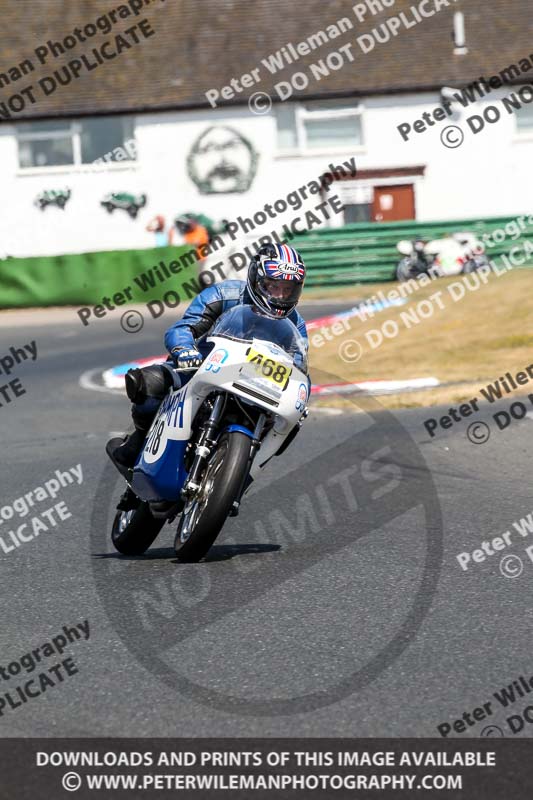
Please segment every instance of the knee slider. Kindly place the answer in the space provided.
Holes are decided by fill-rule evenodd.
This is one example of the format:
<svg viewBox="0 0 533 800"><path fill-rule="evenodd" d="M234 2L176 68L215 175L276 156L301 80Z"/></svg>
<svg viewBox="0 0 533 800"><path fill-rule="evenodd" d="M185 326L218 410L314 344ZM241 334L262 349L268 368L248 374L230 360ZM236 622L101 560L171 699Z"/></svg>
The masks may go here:
<svg viewBox="0 0 533 800"><path fill-rule="evenodd" d="M126 392L129 399L134 403L142 403L147 399L145 384L142 370L137 368L131 369L126 373L125 380Z"/></svg>
<svg viewBox="0 0 533 800"><path fill-rule="evenodd" d="M172 385L172 376L168 369L163 365L153 365L147 367L142 370L142 374L144 386L143 389L147 398L156 398L162 400L165 396Z"/></svg>

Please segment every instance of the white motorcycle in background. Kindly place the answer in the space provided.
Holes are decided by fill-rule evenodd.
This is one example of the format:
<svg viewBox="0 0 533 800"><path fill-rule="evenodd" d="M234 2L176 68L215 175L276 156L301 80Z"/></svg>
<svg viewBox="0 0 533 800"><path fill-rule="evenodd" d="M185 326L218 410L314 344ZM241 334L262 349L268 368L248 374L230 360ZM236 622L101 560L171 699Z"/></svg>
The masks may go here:
<svg viewBox="0 0 533 800"><path fill-rule="evenodd" d="M435 277L444 277L473 272L484 266L490 266L484 254L485 250L483 243L473 234L468 232L458 232L442 238L429 241L419 238L412 241L402 239L397 245L397 249L403 257L398 264L396 272L397 281L406 281L415 278L423 274L431 275Z"/></svg>
<svg viewBox="0 0 533 800"><path fill-rule="evenodd" d="M206 341L213 344L212 350L188 382L178 390L171 389L162 403L128 482L133 501L129 510L118 510L113 524L112 539L117 550L125 555L141 554L152 544L165 522L179 518L175 544L176 553L180 561L198 561L207 553L228 517L237 513L243 492L266 461L282 452L294 437L307 413L309 386L307 374L307 346L294 324L287 319L270 319L241 304L221 315Z"/></svg>

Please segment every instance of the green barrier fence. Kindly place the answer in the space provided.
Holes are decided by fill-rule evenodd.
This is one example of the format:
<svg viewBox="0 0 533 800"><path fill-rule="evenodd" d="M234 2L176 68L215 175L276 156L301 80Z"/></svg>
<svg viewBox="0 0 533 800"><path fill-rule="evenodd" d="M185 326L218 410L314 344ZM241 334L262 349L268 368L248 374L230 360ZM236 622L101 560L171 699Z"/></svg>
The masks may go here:
<svg viewBox="0 0 533 800"><path fill-rule="evenodd" d="M193 298L198 289L196 280L198 272L197 265L189 246L141 250L113 251L23 259L9 258L0 262L0 308L35 307L62 305L92 305L101 303L104 295L110 298L127 287L131 287L131 302L144 302L161 297L166 291L174 290L185 299Z"/></svg>
<svg viewBox="0 0 533 800"><path fill-rule="evenodd" d="M515 221L516 217L499 217L487 219L470 219L424 222L406 221L386 223L359 223L337 228L324 229L295 238L290 243L301 251L309 271L308 286L333 285L388 281L395 279L395 272L400 256L396 248L397 242L402 239L412 239L418 236L429 239L439 238L452 232L469 231L481 238L482 234L505 228L507 224ZM520 232L519 238L513 240L509 234L502 242L486 248L486 254L492 260L510 252L512 248L523 245L526 239L533 245L533 227L527 227L528 216L525 215L524 223L526 230ZM533 266L533 255L529 254L523 266Z"/></svg>
<svg viewBox="0 0 533 800"><path fill-rule="evenodd" d="M11 258L0 262L0 308L64 305L87 305L100 303L103 296L111 296L128 286L132 286L132 302L142 302L161 297L166 291L175 290L185 301L194 296L198 268L189 247L170 247L142 250L101 252L26 259ZM486 218L421 223L412 221L385 223L361 223L326 229L296 237L291 243L301 251L308 268L307 286L314 287L394 280L396 266L400 257L395 244L401 239L412 239L418 236L431 239L456 231L470 231L480 236L501 229L514 221L515 217ZM501 242L486 248L488 258L495 259L528 241L533 252L533 226L521 232L520 238L514 239L509 235ZM154 268L162 262L168 268L172 263L174 272L167 277L163 269L158 271L165 277L161 282ZM151 274L154 281L153 287L141 276ZM529 256L524 266L533 266L533 255ZM220 261L225 256L221 250Z"/></svg>

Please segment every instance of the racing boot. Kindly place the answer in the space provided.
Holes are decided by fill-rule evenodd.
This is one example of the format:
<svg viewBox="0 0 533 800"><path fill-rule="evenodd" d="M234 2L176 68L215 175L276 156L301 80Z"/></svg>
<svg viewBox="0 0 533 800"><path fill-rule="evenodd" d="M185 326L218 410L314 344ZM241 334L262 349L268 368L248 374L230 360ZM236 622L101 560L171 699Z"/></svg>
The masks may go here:
<svg viewBox="0 0 533 800"><path fill-rule="evenodd" d="M143 447L148 430L136 428L133 433L129 435L123 440L122 444L114 449L113 454L113 460L122 466L128 468L133 468L138 457Z"/></svg>
<svg viewBox="0 0 533 800"><path fill-rule="evenodd" d="M106 447L106 452L121 474L129 481L131 478L132 470L139 455L144 445L150 426L147 422L142 425L142 427L136 419L134 432L124 438L114 438L108 441Z"/></svg>

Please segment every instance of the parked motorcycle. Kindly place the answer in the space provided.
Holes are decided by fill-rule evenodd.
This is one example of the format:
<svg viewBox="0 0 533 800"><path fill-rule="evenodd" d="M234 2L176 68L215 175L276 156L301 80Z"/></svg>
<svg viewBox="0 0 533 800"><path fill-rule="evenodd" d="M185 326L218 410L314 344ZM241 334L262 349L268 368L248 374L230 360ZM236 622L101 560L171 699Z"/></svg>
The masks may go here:
<svg viewBox="0 0 533 800"><path fill-rule="evenodd" d="M153 542L165 523L179 518L174 546L179 561L192 562L200 560L212 546L228 516L237 514L241 497L260 467L274 455L280 455L294 437L307 413L309 389L306 344L294 324L287 319L270 319L259 314L249 306L237 306L221 315L207 340L213 347L201 366L180 389L171 389L161 405L134 469L127 475L128 489L119 504L112 528L113 545L122 554L142 554ZM115 446L113 440L107 446L110 455Z"/></svg>
<svg viewBox="0 0 533 800"><path fill-rule="evenodd" d="M438 239L429 241L421 238L417 238L411 241L402 239L397 245L397 249L403 257L398 264L396 272L397 281L405 281L417 278L424 274L434 277L442 277L473 272L484 266L489 266L489 262L484 254L485 250L483 243L473 234L466 232L460 232Z"/></svg>

